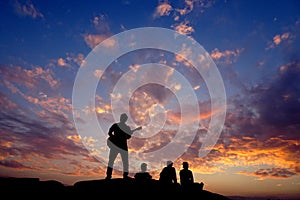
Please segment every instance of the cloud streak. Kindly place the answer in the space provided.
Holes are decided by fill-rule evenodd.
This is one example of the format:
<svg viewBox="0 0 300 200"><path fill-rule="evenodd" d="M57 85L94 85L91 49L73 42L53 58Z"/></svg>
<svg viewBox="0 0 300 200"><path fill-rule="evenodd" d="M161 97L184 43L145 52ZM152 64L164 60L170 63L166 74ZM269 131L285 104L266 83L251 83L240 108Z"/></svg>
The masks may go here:
<svg viewBox="0 0 300 200"><path fill-rule="evenodd" d="M25 1L25 3L23 4L18 1L15 1L14 8L15 8L15 12L20 16L28 16L34 19L39 18L44 18L43 12L42 14L37 7L30 1Z"/></svg>
<svg viewBox="0 0 300 200"><path fill-rule="evenodd" d="M277 178L281 179L284 178L288 178L296 175L298 174L294 172L289 169L283 168L268 168L264 169L260 169L256 171L251 173L243 172L239 172L239 174L245 175L256 176L260 177L260 180L263 180L265 178Z"/></svg>

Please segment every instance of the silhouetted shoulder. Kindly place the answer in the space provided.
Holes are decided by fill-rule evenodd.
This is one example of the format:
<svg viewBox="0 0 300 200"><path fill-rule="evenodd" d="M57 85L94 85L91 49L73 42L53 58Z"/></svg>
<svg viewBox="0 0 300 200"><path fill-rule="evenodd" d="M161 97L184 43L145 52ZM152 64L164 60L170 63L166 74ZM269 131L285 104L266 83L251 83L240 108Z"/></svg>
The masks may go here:
<svg viewBox="0 0 300 200"><path fill-rule="evenodd" d="M152 179L152 176L147 172L138 172L140 173L136 173L134 177L136 181L142 183L148 181Z"/></svg>

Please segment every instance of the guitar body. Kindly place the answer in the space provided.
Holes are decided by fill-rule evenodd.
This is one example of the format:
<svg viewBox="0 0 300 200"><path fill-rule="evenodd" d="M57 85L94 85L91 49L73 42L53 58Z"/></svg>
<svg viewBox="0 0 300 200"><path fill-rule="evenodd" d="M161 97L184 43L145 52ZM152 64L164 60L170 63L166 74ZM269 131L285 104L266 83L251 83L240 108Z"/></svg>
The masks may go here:
<svg viewBox="0 0 300 200"><path fill-rule="evenodd" d="M115 144L113 137L114 138L113 136L109 136L107 139L107 145L109 148L113 147L111 146Z"/></svg>
<svg viewBox="0 0 300 200"><path fill-rule="evenodd" d="M109 136L107 139L107 145L110 149L113 145L119 146L118 143L118 138L117 138L113 136ZM140 130L143 128L141 126L137 128L133 130L132 130L131 134L133 134L135 131Z"/></svg>

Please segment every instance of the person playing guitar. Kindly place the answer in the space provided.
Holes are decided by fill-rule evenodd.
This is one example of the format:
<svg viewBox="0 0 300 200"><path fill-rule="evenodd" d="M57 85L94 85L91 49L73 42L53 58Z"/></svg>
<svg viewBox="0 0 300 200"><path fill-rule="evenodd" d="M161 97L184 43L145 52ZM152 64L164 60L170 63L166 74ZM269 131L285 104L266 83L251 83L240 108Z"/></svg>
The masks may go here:
<svg viewBox="0 0 300 200"><path fill-rule="evenodd" d="M120 154L122 160L123 166L123 178L128 178L128 170L129 166L128 155L128 149L127 140L130 139L133 133L138 130L141 130L142 128L141 126L136 128L132 130L131 129L126 123L128 117L126 113L122 113L120 117L120 122L116 123L113 124L110 128L108 134L109 136L107 140L107 144L110 149L109 154L109 159L106 174L106 178L104 179L110 179L112 178L112 174L114 162L118 154Z"/></svg>

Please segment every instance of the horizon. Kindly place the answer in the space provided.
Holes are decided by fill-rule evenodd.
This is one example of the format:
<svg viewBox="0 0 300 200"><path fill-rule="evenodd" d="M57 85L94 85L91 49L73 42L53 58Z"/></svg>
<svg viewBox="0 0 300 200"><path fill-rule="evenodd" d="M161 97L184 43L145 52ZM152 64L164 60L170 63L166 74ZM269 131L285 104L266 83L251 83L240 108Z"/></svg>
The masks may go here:
<svg viewBox="0 0 300 200"><path fill-rule="evenodd" d="M0 77L0 177L35 177L41 180L55 180L69 186L78 181L104 179L108 160L108 149L106 142L109 127L119 120L117 115L127 109L129 117L128 124L132 129L142 126L128 141L129 153L129 170L130 176L139 171L141 162L147 163L150 174L157 180L161 169L165 166L167 160L173 160L178 182L182 162L187 161L196 181L204 183L204 189L226 196L269 197L284 199L300 197L300 137L299 133L300 123L300 2L295 0L270 2L266 1L208 0L157 1L117 0L112 3L104 1L65 1L10 0L1 2ZM119 155L114 165L113 178L122 178L122 163ZM170 39L168 34L176 31L177 37ZM90 83L98 81L94 89ZM200 45L189 45L190 40ZM158 48L145 48L152 45ZM139 50L139 45L146 47Z"/></svg>
<svg viewBox="0 0 300 200"><path fill-rule="evenodd" d="M88 182L103 181L107 181L104 179L91 179L79 180L75 182L72 184L64 184L61 182L57 180L53 179L46 179L42 180L38 177L0 177L1 178L6 178L11 179L9 178L16 179L23 179L21 178L30 179L38 179L39 183L40 182L54 181L60 183L65 187L74 186L79 183ZM254 196L256 195L251 196L235 195L231 195L225 196L227 195L220 194L220 195L230 198L233 200L242 200L240 199L247 200L259 200L268 199L270 200L275 199L273 200L278 199L278 197L273 195L262 195ZM284 200L297 200L300 198L296 197L282 197L279 199ZM112 178L112 180L120 180L124 179L120 176L118 177ZM219 193L208 190L204 188L203 189L203 190L217 194ZM152 178L152 180L156 181L160 181L157 179ZM134 179L134 177L130 177L132 178L133 181ZM194 182L197 183L199 182Z"/></svg>

